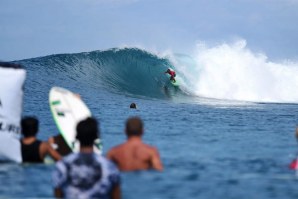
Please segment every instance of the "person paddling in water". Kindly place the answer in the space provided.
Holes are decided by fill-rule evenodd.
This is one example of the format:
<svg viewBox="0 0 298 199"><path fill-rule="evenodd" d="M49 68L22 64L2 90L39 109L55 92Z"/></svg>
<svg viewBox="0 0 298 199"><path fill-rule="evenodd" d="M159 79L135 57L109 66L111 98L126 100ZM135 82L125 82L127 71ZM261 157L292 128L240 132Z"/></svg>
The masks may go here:
<svg viewBox="0 0 298 199"><path fill-rule="evenodd" d="M165 73L167 73L171 76L170 78L171 82L172 80L175 84L176 80L175 79L176 75L175 71L172 69L170 68L169 67Z"/></svg>

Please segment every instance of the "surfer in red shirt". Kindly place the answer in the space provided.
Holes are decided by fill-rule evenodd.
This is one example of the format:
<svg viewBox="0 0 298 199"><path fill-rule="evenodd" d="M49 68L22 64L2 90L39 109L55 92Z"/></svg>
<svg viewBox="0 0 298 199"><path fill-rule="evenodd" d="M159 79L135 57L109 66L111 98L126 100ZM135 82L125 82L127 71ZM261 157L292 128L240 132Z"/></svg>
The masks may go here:
<svg viewBox="0 0 298 199"><path fill-rule="evenodd" d="M166 72L164 73L168 73L171 77L170 78L171 81L176 82L175 78L176 76L176 74L174 70L169 68L168 68Z"/></svg>

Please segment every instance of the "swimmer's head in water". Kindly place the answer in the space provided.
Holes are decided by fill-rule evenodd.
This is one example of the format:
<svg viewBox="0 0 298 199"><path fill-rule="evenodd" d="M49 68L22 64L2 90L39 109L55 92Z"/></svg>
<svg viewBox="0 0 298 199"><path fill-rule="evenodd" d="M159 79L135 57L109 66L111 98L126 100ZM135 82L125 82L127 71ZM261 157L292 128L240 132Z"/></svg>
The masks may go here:
<svg viewBox="0 0 298 199"><path fill-rule="evenodd" d="M141 136L143 133L143 124L142 120L138 117L133 117L129 118L126 122L126 133L128 137L133 136Z"/></svg>
<svg viewBox="0 0 298 199"><path fill-rule="evenodd" d="M131 109L136 109L137 107L135 103L131 103L130 106Z"/></svg>
<svg viewBox="0 0 298 199"><path fill-rule="evenodd" d="M99 128L98 130L98 125L97 121L93 118L88 118L78 123L76 130L77 130L77 134L76 138L80 141L80 145L83 146L93 146L94 140L98 138Z"/></svg>
<svg viewBox="0 0 298 199"><path fill-rule="evenodd" d="M39 121L34 117L24 117L21 122L21 125L22 133L24 136L25 137L29 137L34 136L36 135L38 131Z"/></svg>

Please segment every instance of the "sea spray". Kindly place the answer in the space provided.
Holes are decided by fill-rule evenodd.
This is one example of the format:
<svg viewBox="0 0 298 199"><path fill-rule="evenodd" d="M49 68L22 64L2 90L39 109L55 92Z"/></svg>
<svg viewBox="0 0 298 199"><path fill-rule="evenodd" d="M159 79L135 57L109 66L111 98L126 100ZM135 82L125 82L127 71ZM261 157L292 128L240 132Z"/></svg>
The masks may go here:
<svg viewBox="0 0 298 199"><path fill-rule="evenodd" d="M198 44L192 59L185 56L177 56L175 63L177 70L184 75L188 82L188 86L193 94L203 97L222 99L261 102L285 102L294 103L298 102L298 63L285 61L279 63L270 61L266 55L262 53L258 53L254 52L247 47L245 40L240 40L232 44L225 43L212 47L202 44Z"/></svg>

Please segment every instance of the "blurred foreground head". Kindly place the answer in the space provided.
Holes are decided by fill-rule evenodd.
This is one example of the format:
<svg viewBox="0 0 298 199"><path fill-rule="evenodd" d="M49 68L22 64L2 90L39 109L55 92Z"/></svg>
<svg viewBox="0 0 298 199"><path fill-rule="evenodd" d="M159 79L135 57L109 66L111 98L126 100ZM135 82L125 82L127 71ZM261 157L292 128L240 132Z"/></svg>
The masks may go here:
<svg viewBox="0 0 298 199"><path fill-rule="evenodd" d="M76 138L80 141L80 145L83 146L93 146L94 142L94 140L98 138L98 134L99 132L97 120L89 117L89 118L86 119L79 122L76 129L77 133L77 134Z"/></svg>

